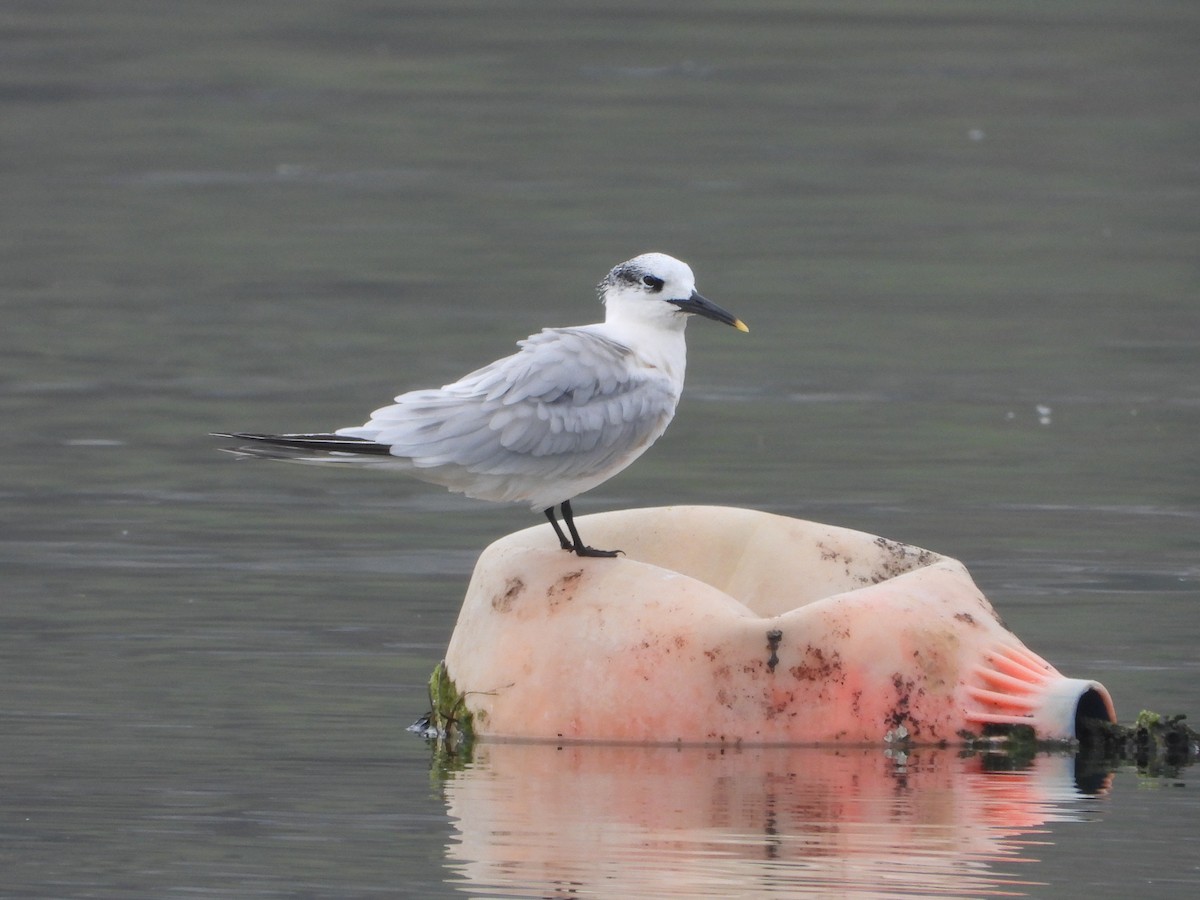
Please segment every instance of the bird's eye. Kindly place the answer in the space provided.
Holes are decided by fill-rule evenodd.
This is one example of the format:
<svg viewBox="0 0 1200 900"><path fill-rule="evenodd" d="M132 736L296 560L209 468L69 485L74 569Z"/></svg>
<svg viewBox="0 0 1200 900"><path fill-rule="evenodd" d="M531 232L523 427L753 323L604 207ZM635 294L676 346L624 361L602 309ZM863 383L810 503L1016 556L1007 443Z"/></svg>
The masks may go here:
<svg viewBox="0 0 1200 900"><path fill-rule="evenodd" d="M641 282L656 292L661 291L664 285L663 279L652 275L644 275Z"/></svg>

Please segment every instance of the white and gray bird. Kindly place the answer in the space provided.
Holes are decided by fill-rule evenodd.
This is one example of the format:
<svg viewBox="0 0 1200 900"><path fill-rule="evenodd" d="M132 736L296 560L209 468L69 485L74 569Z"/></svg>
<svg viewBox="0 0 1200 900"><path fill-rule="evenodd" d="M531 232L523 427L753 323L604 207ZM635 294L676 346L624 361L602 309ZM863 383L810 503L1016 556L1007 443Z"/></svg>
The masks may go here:
<svg viewBox="0 0 1200 900"><path fill-rule="evenodd" d="M614 267L597 287L606 311L603 324L546 329L518 343L520 350L439 389L416 390L396 396L394 404L375 410L366 424L318 434L217 433L255 443L234 451L242 454L319 461L356 462L400 469L415 477L480 500L524 502L546 514L563 548L582 556L613 556L619 551L597 550L583 544L574 522L570 499L604 482L631 464L664 432L673 417L683 388L686 357L685 324L693 314L749 331L743 322L698 293L690 266L663 253L646 253ZM565 534L556 519L556 506L570 535Z"/></svg>

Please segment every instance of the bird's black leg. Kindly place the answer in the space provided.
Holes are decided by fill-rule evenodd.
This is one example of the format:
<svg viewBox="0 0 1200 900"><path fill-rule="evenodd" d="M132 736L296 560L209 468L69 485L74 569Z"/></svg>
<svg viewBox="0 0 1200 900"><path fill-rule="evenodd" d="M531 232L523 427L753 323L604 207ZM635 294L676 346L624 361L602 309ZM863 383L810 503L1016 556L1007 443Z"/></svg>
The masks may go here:
<svg viewBox="0 0 1200 900"><path fill-rule="evenodd" d="M584 545L573 521L573 513L569 499L561 504L563 519L573 539L573 546L565 549L573 549L576 555L583 557L602 557L609 558L617 556L621 551L611 550L598 550Z"/></svg>
<svg viewBox="0 0 1200 900"><path fill-rule="evenodd" d="M570 540L566 536L558 523L555 513L555 509L553 506L544 510L544 513L552 526L560 542L562 549L567 550L575 550L574 546Z"/></svg>

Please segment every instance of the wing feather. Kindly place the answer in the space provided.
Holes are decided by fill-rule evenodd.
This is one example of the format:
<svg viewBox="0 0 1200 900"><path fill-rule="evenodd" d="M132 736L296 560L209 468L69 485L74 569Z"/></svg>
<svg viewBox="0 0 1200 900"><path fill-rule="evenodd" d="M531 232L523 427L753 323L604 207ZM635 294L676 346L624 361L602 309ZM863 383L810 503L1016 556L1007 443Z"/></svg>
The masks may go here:
<svg viewBox="0 0 1200 900"><path fill-rule="evenodd" d="M389 445L392 455L410 459L418 476L483 499L535 500L543 503L548 480L597 483L627 465L661 434L673 416L680 387L661 371L641 363L627 346L586 327L545 330L519 343L520 350L437 390L419 390L397 396L394 404L376 410L363 426L341 429L336 433Z"/></svg>

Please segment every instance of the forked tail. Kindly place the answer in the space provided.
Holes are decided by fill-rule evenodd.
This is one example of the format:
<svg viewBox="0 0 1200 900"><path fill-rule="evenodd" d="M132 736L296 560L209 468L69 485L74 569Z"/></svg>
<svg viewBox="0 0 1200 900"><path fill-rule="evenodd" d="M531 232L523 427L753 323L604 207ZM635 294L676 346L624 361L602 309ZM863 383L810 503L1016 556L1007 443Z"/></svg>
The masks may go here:
<svg viewBox="0 0 1200 900"><path fill-rule="evenodd" d="M286 434L236 433L211 433L212 436L229 438L253 442L254 444L298 450L314 450L330 452L372 455L390 455L390 445L378 443L367 439L329 433L319 434Z"/></svg>

